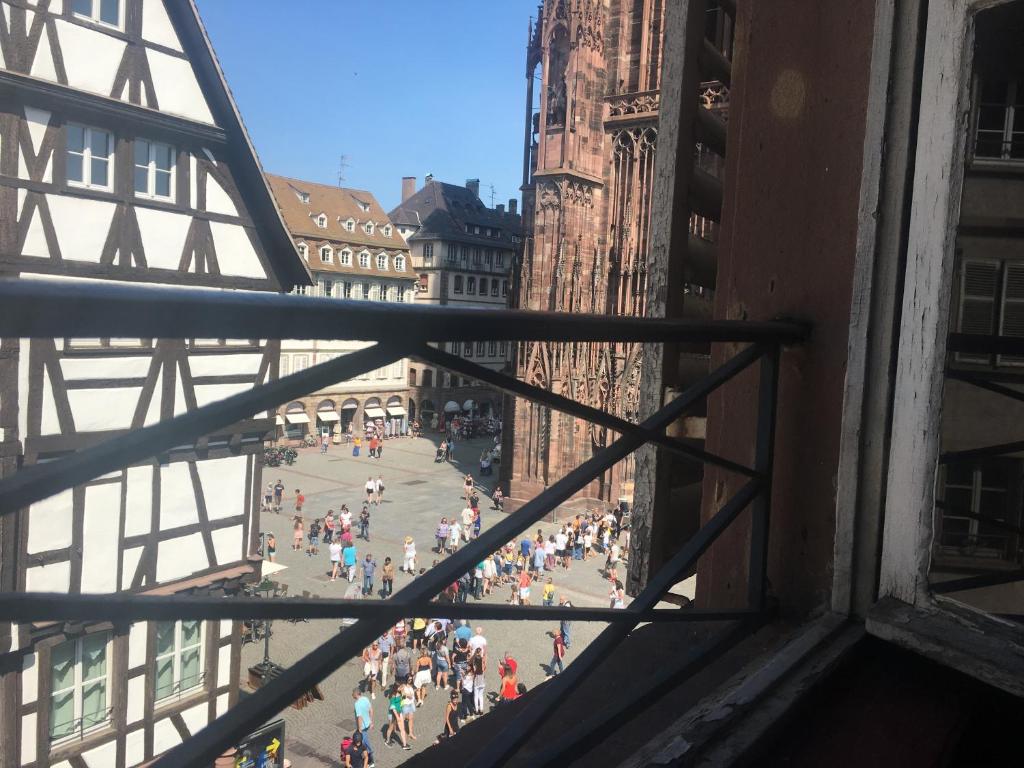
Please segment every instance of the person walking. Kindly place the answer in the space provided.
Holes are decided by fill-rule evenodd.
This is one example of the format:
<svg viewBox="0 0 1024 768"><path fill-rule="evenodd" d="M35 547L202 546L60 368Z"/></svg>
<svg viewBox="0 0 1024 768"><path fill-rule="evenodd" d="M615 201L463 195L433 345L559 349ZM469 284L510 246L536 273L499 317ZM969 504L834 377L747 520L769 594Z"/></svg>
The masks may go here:
<svg viewBox="0 0 1024 768"><path fill-rule="evenodd" d="M376 454L379 440L375 432L370 438L369 443L369 456L372 458L376 458Z"/></svg>
<svg viewBox="0 0 1024 768"><path fill-rule="evenodd" d="M371 475L367 480L364 487L366 495L366 505L375 504L376 488L376 483Z"/></svg>
<svg viewBox="0 0 1024 768"><path fill-rule="evenodd" d="M486 686L486 680L485 676L486 666L486 661L483 648L474 648L470 663L473 679L473 712L475 716L480 716L484 714L484 705Z"/></svg>
<svg viewBox="0 0 1024 768"><path fill-rule="evenodd" d="M362 596L370 596L373 592L373 585L375 572L377 564L370 553L367 553L362 563L363 582L362 587Z"/></svg>
<svg viewBox="0 0 1024 768"><path fill-rule="evenodd" d="M274 502L273 511L279 513L281 512L283 500L283 494L285 487L281 479L278 479L273 488Z"/></svg>
<svg viewBox="0 0 1024 768"><path fill-rule="evenodd" d="M353 438L352 445L353 445L352 452L352 457L359 457L362 444L362 440L361 436L357 435Z"/></svg>
<svg viewBox="0 0 1024 768"><path fill-rule="evenodd" d="M307 556L311 557L320 553L318 547L321 528L320 519L315 519L310 525L308 531L308 539Z"/></svg>
<svg viewBox="0 0 1024 768"><path fill-rule="evenodd" d="M293 521L293 543L292 547L293 551L300 551L302 547L303 534L304 530L304 524L301 516L297 515L296 516Z"/></svg>
<svg viewBox="0 0 1024 768"><path fill-rule="evenodd" d="M326 455L328 450L329 440L329 434L325 433L321 436L320 455Z"/></svg>
<svg viewBox="0 0 1024 768"><path fill-rule="evenodd" d="M329 546L330 561L332 567L330 580L333 582L336 581L341 567L342 553L342 546L340 541L333 541Z"/></svg>
<svg viewBox="0 0 1024 768"><path fill-rule="evenodd" d="M361 511L359 520L360 530L359 536L366 541L369 542L370 513L368 507L364 506Z"/></svg>
<svg viewBox="0 0 1024 768"><path fill-rule="evenodd" d="M273 508L273 497L274 493L273 488L273 483L268 483L265 490L264 495L263 511L269 513Z"/></svg>
<svg viewBox="0 0 1024 768"><path fill-rule="evenodd" d="M357 551L355 545L351 545L344 548L342 552L342 561L346 571L347 580L351 583L355 583L357 560Z"/></svg>
<svg viewBox="0 0 1024 768"><path fill-rule="evenodd" d="M374 764L374 754L369 736L371 730L373 726L372 709L370 701L357 686L352 692L352 697L354 701L354 711L356 723L356 729L362 736L362 740L369 755L370 766Z"/></svg>
<svg viewBox="0 0 1024 768"><path fill-rule="evenodd" d="M295 512L296 516L301 516L303 507L305 503L305 497L302 493L300 489L295 489Z"/></svg>
<svg viewBox="0 0 1024 768"><path fill-rule="evenodd" d="M335 520L333 510L329 510L323 522L323 543L328 545L333 542L335 527Z"/></svg>
<svg viewBox="0 0 1024 768"><path fill-rule="evenodd" d="M460 536L461 527L456 519L453 519L449 526L449 552L454 555L458 548Z"/></svg>
<svg viewBox="0 0 1024 768"><path fill-rule="evenodd" d="M564 646L568 649L570 646L571 634L571 621L566 618L560 619L560 628L559 632L563 639ZM559 598L559 606L565 608L569 608L573 607L570 601L563 596Z"/></svg>
<svg viewBox="0 0 1024 768"><path fill-rule="evenodd" d="M469 506L470 498L473 492L474 482L472 475L467 474L464 479L464 497L468 507Z"/></svg>
<svg viewBox="0 0 1024 768"><path fill-rule="evenodd" d="M431 671L432 663L428 649L424 646L420 651L420 655L416 663L416 670L413 682L416 698L416 706L421 707L425 701L428 691L428 687L431 681Z"/></svg>
<svg viewBox="0 0 1024 768"><path fill-rule="evenodd" d="M403 749L407 750L411 749L406 740L404 724L404 719L402 713L402 698L400 686L397 682L391 688L389 692L388 706L389 716L389 724L384 737L385 746L391 747L393 735L397 732Z"/></svg>
<svg viewBox="0 0 1024 768"><path fill-rule="evenodd" d="M363 673L364 675L364 691L369 690L371 699L376 699L375 687L380 670L381 652L378 640L374 641L371 646L364 649L362 656L364 663Z"/></svg>
<svg viewBox="0 0 1024 768"><path fill-rule="evenodd" d="M379 506L383 501L383 495L385 488L382 475L379 475L375 483L376 503Z"/></svg>
<svg viewBox="0 0 1024 768"><path fill-rule="evenodd" d="M436 671L435 684L435 689L448 688L448 676L451 665L451 658L447 646L442 636L439 641L434 644L434 666Z"/></svg>
<svg viewBox="0 0 1024 768"><path fill-rule="evenodd" d="M452 691L445 709L443 729L436 742L440 743L441 740L453 737L458 734L459 728L458 710L459 708L459 693L456 691Z"/></svg>
<svg viewBox="0 0 1024 768"><path fill-rule="evenodd" d="M445 547L449 532L448 522L446 517L442 517L438 526L435 532L436 546L435 552L442 555L445 551Z"/></svg>
<svg viewBox="0 0 1024 768"><path fill-rule="evenodd" d="M266 542L267 555L269 562L274 563L276 556L277 544L275 535L272 532L268 534Z"/></svg>
<svg viewBox="0 0 1024 768"><path fill-rule="evenodd" d="M385 598L390 597L393 591L394 571L394 565L390 557L386 557L382 569L382 596Z"/></svg>
<svg viewBox="0 0 1024 768"><path fill-rule="evenodd" d="M555 588L553 584L553 578L548 577L544 586L542 596L542 604L545 606L552 606L555 592Z"/></svg>
<svg viewBox="0 0 1024 768"><path fill-rule="evenodd" d="M565 647L564 640L560 632L555 635L553 643L553 656L549 666L549 671L548 678L553 677L554 675L564 671L563 662L565 651Z"/></svg>
<svg viewBox="0 0 1024 768"><path fill-rule="evenodd" d="M415 573L416 561L416 552L414 540L411 536L406 536L403 545L403 565L402 570L410 574Z"/></svg>
<svg viewBox="0 0 1024 768"><path fill-rule="evenodd" d="M468 543L470 540L470 534L474 517L474 512L471 506L467 503L460 515L463 541Z"/></svg>

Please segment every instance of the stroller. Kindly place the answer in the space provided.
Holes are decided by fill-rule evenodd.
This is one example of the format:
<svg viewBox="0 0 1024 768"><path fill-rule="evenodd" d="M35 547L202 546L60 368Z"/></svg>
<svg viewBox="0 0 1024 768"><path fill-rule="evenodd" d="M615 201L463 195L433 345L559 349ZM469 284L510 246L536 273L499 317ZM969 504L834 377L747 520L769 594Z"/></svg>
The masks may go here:
<svg viewBox="0 0 1024 768"><path fill-rule="evenodd" d="M440 463L445 460L447 451L445 442L442 442L438 447L435 454L434 463Z"/></svg>

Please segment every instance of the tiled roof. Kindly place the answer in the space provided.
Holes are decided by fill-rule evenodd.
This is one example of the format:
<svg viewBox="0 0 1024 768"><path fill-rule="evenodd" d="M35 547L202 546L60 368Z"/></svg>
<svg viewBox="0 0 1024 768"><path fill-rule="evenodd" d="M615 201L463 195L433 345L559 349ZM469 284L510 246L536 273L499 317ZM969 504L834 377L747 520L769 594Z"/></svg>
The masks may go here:
<svg viewBox="0 0 1024 768"><path fill-rule="evenodd" d="M307 245L307 263L311 273L327 272L367 277L415 280L407 244L372 194L366 191L329 186L268 174L267 178L283 218L296 244L303 243ZM389 257L388 269L384 272L376 268L377 255L385 251ZM406 271L394 271L393 259L396 254L404 255L406 262ZM319 249L328 244L333 250L331 262L322 262ZM364 250L370 253L370 267L359 267L359 254ZM352 252L351 265L341 265L340 252L346 248ZM357 222L353 232L346 231L343 223L350 218ZM326 228L319 228L315 219L322 213L326 218ZM375 225L373 235L366 233L362 225L372 221ZM382 230L385 225L392 225L390 237L385 236Z"/></svg>
<svg viewBox="0 0 1024 768"><path fill-rule="evenodd" d="M522 220L520 215L500 212L485 206L476 194L465 187L431 180L413 195L389 213L392 221L422 227L409 239L442 239L470 244L486 245L513 248L512 236L521 234ZM500 236L478 235L466 232L466 224L500 230Z"/></svg>

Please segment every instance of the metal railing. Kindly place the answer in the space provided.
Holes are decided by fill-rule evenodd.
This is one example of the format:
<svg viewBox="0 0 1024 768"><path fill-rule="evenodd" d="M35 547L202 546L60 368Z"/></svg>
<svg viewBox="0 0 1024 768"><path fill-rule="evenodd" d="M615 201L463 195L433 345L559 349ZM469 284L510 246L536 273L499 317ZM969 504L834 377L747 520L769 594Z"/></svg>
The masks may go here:
<svg viewBox="0 0 1024 768"><path fill-rule="evenodd" d="M369 347L44 464L29 466L0 482L0 514L6 515L98 476L148 458L316 390L410 355L492 385L520 397L606 427L620 436L517 510L385 601L283 598L257 599L184 596L28 594L0 593L0 617L17 622L60 620L129 622L146 620L219 619L355 618L359 621L315 649L199 732L155 761L157 768L206 765L361 651L399 618L442 612L452 618L602 621L610 624L560 675L537 688L530 701L469 765L488 766L505 763L548 713L641 622L727 622L727 628L658 672L657 679L625 693L547 746L538 765L553 761L645 699L681 682L756 627L766 614L767 545L779 357L783 346L802 342L807 330L796 323L731 321L701 322L359 302L283 295L137 287L125 284L82 284L22 279L0 281L0 337L16 337L294 338L363 340L377 342ZM689 461L703 462L746 477L745 484L657 571L627 609L614 609L437 603L434 599L459 576L560 505L609 468L648 442ZM693 346L724 342L749 345L637 425L441 351L429 342L504 341L673 343ZM755 466L746 466L666 435L666 428L728 381L755 365L761 368ZM746 609L717 611L655 608L662 596L694 567L698 559L749 505L751 509L749 601Z"/></svg>

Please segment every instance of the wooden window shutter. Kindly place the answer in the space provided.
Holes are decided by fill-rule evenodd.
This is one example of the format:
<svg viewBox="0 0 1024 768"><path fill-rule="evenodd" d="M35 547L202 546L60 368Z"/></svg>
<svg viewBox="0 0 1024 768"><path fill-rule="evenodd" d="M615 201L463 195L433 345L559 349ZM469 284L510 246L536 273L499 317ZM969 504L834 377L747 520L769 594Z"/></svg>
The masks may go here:
<svg viewBox="0 0 1024 768"><path fill-rule="evenodd" d="M1000 326L1000 335L1012 337L1024 337L1024 262L1006 262L1005 266L1002 311ZM1024 365L1024 357L1003 355L999 359L999 364L1016 365Z"/></svg>
<svg viewBox="0 0 1024 768"><path fill-rule="evenodd" d="M961 294L959 324L959 332L964 334L979 335L992 335L994 331L995 305L998 277L999 263L994 261L964 260L962 264L961 281ZM985 355L958 353L958 361L989 363L989 357Z"/></svg>

